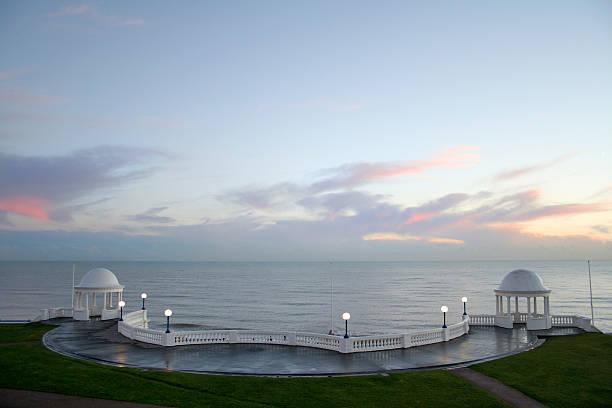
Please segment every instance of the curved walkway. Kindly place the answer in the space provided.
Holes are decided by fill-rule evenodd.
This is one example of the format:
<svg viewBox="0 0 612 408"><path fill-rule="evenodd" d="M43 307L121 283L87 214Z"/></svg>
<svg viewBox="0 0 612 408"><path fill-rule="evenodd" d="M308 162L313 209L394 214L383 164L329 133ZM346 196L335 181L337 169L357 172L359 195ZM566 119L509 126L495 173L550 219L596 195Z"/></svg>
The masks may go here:
<svg viewBox="0 0 612 408"><path fill-rule="evenodd" d="M542 342L534 332L527 332L523 327L511 330L491 327L472 327L469 335L448 342L405 349L349 354L342 354L331 351L303 347L245 344L226 344L165 347L136 342L119 335L116 321L99 321L79 322L61 318L60 326L44 335L43 342L46 347L62 354L112 365L202 373L221 374L301 376L350 375L449 367L468 364L497 358L535 347ZM554 329L547 334L572 334L578 331L572 329Z"/></svg>

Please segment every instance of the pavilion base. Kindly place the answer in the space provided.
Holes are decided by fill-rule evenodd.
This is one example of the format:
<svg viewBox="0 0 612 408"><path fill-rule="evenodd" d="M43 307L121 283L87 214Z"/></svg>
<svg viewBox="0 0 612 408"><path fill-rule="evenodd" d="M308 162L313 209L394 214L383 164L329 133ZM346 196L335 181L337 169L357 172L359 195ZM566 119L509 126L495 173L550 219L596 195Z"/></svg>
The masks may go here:
<svg viewBox="0 0 612 408"><path fill-rule="evenodd" d="M552 328L552 317L550 316L535 317L529 316L526 322L526 330L546 330Z"/></svg>

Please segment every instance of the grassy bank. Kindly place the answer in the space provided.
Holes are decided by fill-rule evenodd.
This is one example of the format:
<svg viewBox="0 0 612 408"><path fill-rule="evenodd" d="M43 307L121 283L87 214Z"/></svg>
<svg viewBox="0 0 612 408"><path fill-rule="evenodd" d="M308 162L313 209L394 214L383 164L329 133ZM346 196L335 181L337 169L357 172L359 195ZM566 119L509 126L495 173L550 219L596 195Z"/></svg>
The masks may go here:
<svg viewBox="0 0 612 408"><path fill-rule="evenodd" d="M536 349L510 357L470 367L500 381L551 407L579 407L612 406L612 336L594 333L552 338L548 339L544 345Z"/></svg>
<svg viewBox="0 0 612 408"><path fill-rule="evenodd" d="M353 407L394 406L446 407L451 406L488 407L505 406L503 402L444 370L368 376L326 378L279 378L201 375L184 373L145 370L107 366L58 355L37 344L0 346L0 387L33 390L164 405L191 407L224 406L257 407L261 406L304 407L349 406ZM609 380L612 376L612 337L599 334L583 334L550 339L540 348L503 359L477 365L471 368L497 379L552 407L612 406L612 388ZM17 325L0 325L0 343L11 343L36 340L51 326L32 323Z"/></svg>
<svg viewBox="0 0 612 408"><path fill-rule="evenodd" d="M33 390L164 405L191 407L221 406L254 407L268 406L297 407L335 406L366 407L382 406L389 407L421 406L425 407L450 406L491 407L506 406L503 402L446 371L432 371L401 374L327 378L276 378L202 375L172 372L153 371L107 366L58 355L37 344L27 344L0 347L0 387ZM45 325L28 324L16 326L0 325L0 338L2 342L28 341L50 327ZM16 338L18 331L22 337Z"/></svg>

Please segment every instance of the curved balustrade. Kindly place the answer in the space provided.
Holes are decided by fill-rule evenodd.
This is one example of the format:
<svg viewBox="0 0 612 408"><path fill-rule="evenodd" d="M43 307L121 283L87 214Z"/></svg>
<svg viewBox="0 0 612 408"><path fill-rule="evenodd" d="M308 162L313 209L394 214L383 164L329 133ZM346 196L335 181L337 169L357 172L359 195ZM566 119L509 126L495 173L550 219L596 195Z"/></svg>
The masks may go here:
<svg viewBox="0 0 612 408"><path fill-rule="evenodd" d="M447 341L468 333L469 325L467 319L446 328L432 329L419 332L395 335L379 335L357 336L346 338L339 336L301 332L270 331L260 330L216 330L194 331L175 331L168 333L147 328L147 310L140 310L124 314L124 320L118 323L118 332L131 339L147 343L165 346L193 345L198 344L266 344L309 347L330 350L344 353L363 352L406 348Z"/></svg>

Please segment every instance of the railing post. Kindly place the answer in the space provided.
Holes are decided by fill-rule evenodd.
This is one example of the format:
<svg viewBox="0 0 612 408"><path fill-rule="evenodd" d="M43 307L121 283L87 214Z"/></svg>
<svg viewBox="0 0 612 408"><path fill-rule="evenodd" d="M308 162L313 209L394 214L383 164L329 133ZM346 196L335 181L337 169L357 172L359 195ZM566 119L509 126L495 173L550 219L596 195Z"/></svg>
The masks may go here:
<svg viewBox="0 0 612 408"><path fill-rule="evenodd" d="M289 332L287 336L287 344L293 346L297 345L297 332Z"/></svg>
<svg viewBox="0 0 612 408"><path fill-rule="evenodd" d="M172 333L164 333L164 346L175 346L174 335L174 333L170 332Z"/></svg>
<svg viewBox="0 0 612 408"><path fill-rule="evenodd" d="M238 343L238 333L235 331L230 331L229 334L229 343L232 344Z"/></svg>
<svg viewBox="0 0 612 408"><path fill-rule="evenodd" d="M449 329L448 327L441 329L443 330L442 335L443 341L446 342L449 340Z"/></svg>
<svg viewBox="0 0 612 408"><path fill-rule="evenodd" d="M343 353L349 353L353 352L353 343L352 338L341 338L341 343L340 352Z"/></svg>

